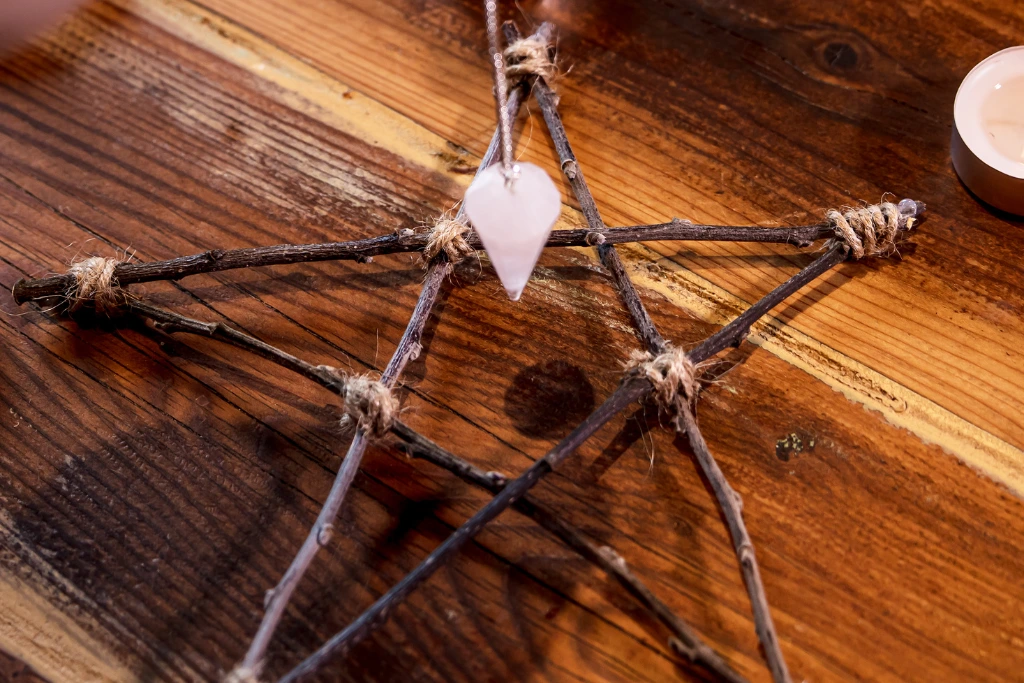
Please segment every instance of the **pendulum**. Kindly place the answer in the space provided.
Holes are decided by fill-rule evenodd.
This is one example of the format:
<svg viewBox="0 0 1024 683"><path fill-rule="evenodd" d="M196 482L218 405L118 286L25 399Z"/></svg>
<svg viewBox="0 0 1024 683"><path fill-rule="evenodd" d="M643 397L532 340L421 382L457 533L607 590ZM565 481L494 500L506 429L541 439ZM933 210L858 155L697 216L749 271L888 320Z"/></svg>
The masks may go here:
<svg viewBox="0 0 1024 683"><path fill-rule="evenodd" d="M496 103L498 112L501 150L501 164L494 164L479 173L465 194L465 210L511 300L518 301L561 211L561 194L545 171L534 164L513 162L512 127L507 107L507 86L502 53L498 44L497 0L485 0L485 7L490 53L494 69Z"/></svg>

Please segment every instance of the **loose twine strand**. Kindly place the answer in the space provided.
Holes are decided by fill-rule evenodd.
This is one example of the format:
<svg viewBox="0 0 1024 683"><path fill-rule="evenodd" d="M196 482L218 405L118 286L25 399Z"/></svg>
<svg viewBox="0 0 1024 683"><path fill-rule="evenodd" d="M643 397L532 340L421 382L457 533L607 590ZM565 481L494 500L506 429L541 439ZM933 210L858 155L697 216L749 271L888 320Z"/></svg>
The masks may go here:
<svg viewBox="0 0 1024 683"><path fill-rule="evenodd" d="M331 375L338 382L343 400L343 409L342 426L348 426L353 423L375 438L379 438L388 433L395 422L399 413L399 401L392 393L389 387L380 381L371 379L369 375L347 375L337 368L321 365L319 369Z"/></svg>
<svg viewBox="0 0 1024 683"><path fill-rule="evenodd" d="M860 208L850 209L842 213L834 208L826 213L827 220L833 227L837 238L848 245L855 259L860 259L866 256L877 256L886 257L892 255L895 251L902 216L896 204L889 202ZM911 217L905 219L907 229L911 228L915 219Z"/></svg>
<svg viewBox="0 0 1024 683"><path fill-rule="evenodd" d="M629 359L624 365L629 372L635 375L644 377L650 381L654 387L654 397L660 408L667 412L677 411L687 406L692 407L696 400L699 388L697 377L697 366L690 360L682 349L671 347L657 356L647 351L633 350Z"/></svg>

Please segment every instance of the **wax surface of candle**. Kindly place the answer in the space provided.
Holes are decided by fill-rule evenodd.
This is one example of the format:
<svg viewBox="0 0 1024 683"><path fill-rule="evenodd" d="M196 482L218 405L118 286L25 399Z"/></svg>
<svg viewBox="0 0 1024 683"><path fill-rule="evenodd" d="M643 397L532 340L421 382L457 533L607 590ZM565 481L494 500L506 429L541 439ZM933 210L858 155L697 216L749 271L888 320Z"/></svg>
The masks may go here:
<svg viewBox="0 0 1024 683"><path fill-rule="evenodd" d="M982 123L993 146L999 153L1024 166L1024 75L1006 80L995 85L982 104L981 113Z"/></svg>
<svg viewBox="0 0 1024 683"><path fill-rule="evenodd" d="M954 168L966 186L978 198L994 207L1013 214L1024 216L1024 45L1004 49L988 57L973 68L961 83L954 104L954 126L951 138L951 157Z"/></svg>

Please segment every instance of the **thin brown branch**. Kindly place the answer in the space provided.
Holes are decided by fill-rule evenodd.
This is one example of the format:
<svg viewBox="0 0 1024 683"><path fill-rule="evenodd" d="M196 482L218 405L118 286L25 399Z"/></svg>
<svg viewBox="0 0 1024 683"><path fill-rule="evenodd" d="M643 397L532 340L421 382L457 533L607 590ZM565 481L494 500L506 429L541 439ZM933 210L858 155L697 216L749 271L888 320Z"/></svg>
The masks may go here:
<svg viewBox="0 0 1024 683"><path fill-rule="evenodd" d="M590 228L599 234L604 227L599 211L573 152L557 108L557 98L543 79L538 79L534 92L560 159L561 167L575 194ZM738 553L750 596L757 632L765 651L766 659L777 683L789 683L789 675L780 649L751 545L746 537L743 553ZM603 263L611 272L619 293L631 315L635 328L651 353L657 354L666 350L667 344L653 323L614 246L598 238L598 253ZM717 343L738 341L745 337L751 323L770 310L769 302L762 302L747 311L717 336ZM806 275L790 285L794 290L833 265L831 258L820 268L811 268ZM707 473L712 467L723 487L729 487L706 447L703 451L712 465L702 467ZM716 337L700 349L704 353L714 349ZM746 533L740 517L738 526L730 520L730 532L736 527ZM736 517L727 513L727 519L732 520ZM837 255L838 260L845 257L845 253ZM830 254L835 254L838 250L834 247ZM725 508L720 495L719 502Z"/></svg>
<svg viewBox="0 0 1024 683"><path fill-rule="evenodd" d="M216 339L223 341L267 359L310 379L339 394L341 388L337 376L327 370L325 366L315 366L245 333L218 322L203 322L157 307L136 299L130 299L125 305L126 313L130 313L152 320L156 328L167 333L184 332Z"/></svg>
<svg viewBox="0 0 1024 683"><path fill-rule="evenodd" d="M368 443L368 435L358 427L322 509L306 540L278 585L268 594L265 616L240 666L244 671L260 671L263 666L266 650L299 581L308 568L317 552L329 539L334 521L360 465ZM451 265L446 259L438 258L430 265L419 299L400 342L382 375L381 381L391 389L407 363L419 354L422 333ZM509 93L507 108L512 120L517 116L520 104L529 91L530 81L524 81ZM478 173L499 159L500 131L496 130L479 168ZM537 34L539 38L546 39L554 27L544 23ZM461 218L464 209L460 208L457 218Z"/></svg>
<svg viewBox="0 0 1024 683"><path fill-rule="evenodd" d="M673 633L668 644L676 653L724 680L733 683L742 683L746 680L736 672L700 638L699 634L663 602L633 573L620 555L608 546L599 546L547 508L524 497L512 504L516 510L529 517L557 537L587 560L614 578L646 609ZM218 322L203 322L136 300L127 303L127 312L153 321L155 328L167 333L188 333L219 340L272 361L309 379L335 393L340 393L342 388L337 375L322 365L314 365L250 335ZM505 477L483 471L446 450L399 421L392 428L392 432L402 440L398 447L408 454L446 469L466 481L495 494L505 487Z"/></svg>
<svg viewBox="0 0 1024 683"><path fill-rule="evenodd" d="M604 226L598 209L573 152L557 108L557 99L544 81L539 79L533 91L541 109L560 159L561 167L575 194L590 228L599 233ZM621 297L630 313L637 332L651 353L657 354L666 350L667 344L653 323L614 246L604 243L598 245L598 252L603 263L611 272ZM782 680L788 682L788 672L777 643L764 592L753 556L753 550L748 538L749 554L740 556L745 578L749 576L758 584L749 590L759 637L764 633L773 636L762 641L773 676L778 668L785 674ZM731 326L737 335L745 336L750 324L740 317L740 322ZM760 317L758 307L751 307L755 309L744 314L753 321ZM728 486L712 458L712 462L724 486ZM744 561L748 556L754 567L751 573ZM723 341L730 339L729 331L719 336ZM754 602L754 596L761 598L761 602ZM809 278L817 277L812 273Z"/></svg>
<svg viewBox="0 0 1024 683"><path fill-rule="evenodd" d="M725 326L696 346L686 354L695 365L702 362L731 346L736 347L748 336L751 325L765 315L791 295L846 259L849 249L845 244L834 243L824 253L751 306Z"/></svg>
<svg viewBox="0 0 1024 683"><path fill-rule="evenodd" d="M329 492L314 524L291 564L277 585L267 593L265 601L265 615L240 666L245 670L259 671L262 667L266 650L296 588L321 547L329 542L335 520L358 469L369 442L369 436L364 429L358 426ZM418 355L420 338L450 264L446 262L437 262L429 271L416 307L398 347L382 374L381 381L391 389L407 362Z"/></svg>
<svg viewBox="0 0 1024 683"><path fill-rule="evenodd" d="M153 281L176 281L189 276L235 269L315 262L349 260L366 261L377 255L422 252L428 240L428 233L406 230L368 239L332 243L288 244L230 250L214 249L197 254L150 262L126 262L117 264L112 279L121 287ZM800 247L833 235L833 229L827 223L787 228L765 228L753 226L698 225L678 220L666 223L613 228L560 230L552 232L546 244L548 248L593 246L598 243L605 245L660 241L731 241L796 244ZM11 291L17 304L64 295L76 284L73 274L63 273L32 279L20 279ZM464 238L473 250L483 249L479 237L470 231Z"/></svg>
<svg viewBox="0 0 1024 683"><path fill-rule="evenodd" d="M689 406L681 405L674 420L676 432L686 435L701 469L711 486L718 504L727 523L754 615L755 628L774 683L791 683L791 678L778 639L756 558L753 544L746 529L742 514L742 499L730 485L708 448Z"/></svg>
<svg viewBox="0 0 1024 683"><path fill-rule="evenodd" d="M666 348L666 343L651 319L635 287L629 277L615 248L606 236L607 230L569 142L557 106L557 97L544 79L537 79L533 93L541 109L546 125L559 157L562 170L576 196L591 233L590 243L597 245L599 256L604 266L609 269L621 297L629 312L639 336L651 353L658 353ZM519 37L515 28L510 22L505 25L506 36L511 41Z"/></svg>
<svg viewBox="0 0 1024 683"><path fill-rule="evenodd" d="M548 508L526 496L513 502L513 508L533 520L587 560L613 578L653 616L672 632L668 643L676 653L713 674L721 680L738 683L746 680L726 663L700 636L697 632L662 601L634 574L619 553L607 546L600 546ZM495 494L506 486L506 478L494 472L485 472L446 450L403 424L397 423L392 431L404 441L398 447L411 456L430 462L449 471L469 483Z"/></svg>
<svg viewBox="0 0 1024 683"><path fill-rule="evenodd" d="M280 680L288 683L308 679L330 660L344 655L386 621L391 612L416 588L465 545L488 523L508 508L514 501L519 499L544 476L556 467L588 438L627 406L645 396L652 388L646 379L633 378L628 380L564 439L517 478L508 483L493 499L461 526L416 567L341 632L332 637L318 650Z"/></svg>
<svg viewBox="0 0 1024 683"><path fill-rule="evenodd" d="M487 504L462 525L415 568L342 631L333 636L319 649L281 679L281 683L291 683L307 679L333 658L343 656L380 626L406 597L465 545L488 523L521 498L542 478L556 467L594 433L630 404L647 397L653 388L650 382L642 377L628 376L614 393L555 447L504 488ZM792 293L844 259L847 253L846 246L832 245L824 255L771 292L747 311L695 349L694 362L698 362L741 340L753 322L776 306ZM635 289L622 268L617 284L625 283L635 296ZM644 338L649 346L659 349L654 343L660 336ZM580 189L586 188L581 176Z"/></svg>

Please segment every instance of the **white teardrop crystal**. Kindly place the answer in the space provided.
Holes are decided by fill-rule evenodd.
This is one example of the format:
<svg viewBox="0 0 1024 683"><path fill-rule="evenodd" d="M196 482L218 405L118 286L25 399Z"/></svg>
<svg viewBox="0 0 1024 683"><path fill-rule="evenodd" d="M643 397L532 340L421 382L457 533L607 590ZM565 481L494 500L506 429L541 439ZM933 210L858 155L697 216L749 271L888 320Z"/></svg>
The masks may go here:
<svg viewBox="0 0 1024 683"><path fill-rule="evenodd" d="M502 165L495 164L482 171L475 179L465 195L465 210L511 300L518 302L551 231L561 212L561 195L547 173L532 163L519 163L518 177L507 186Z"/></svg>

